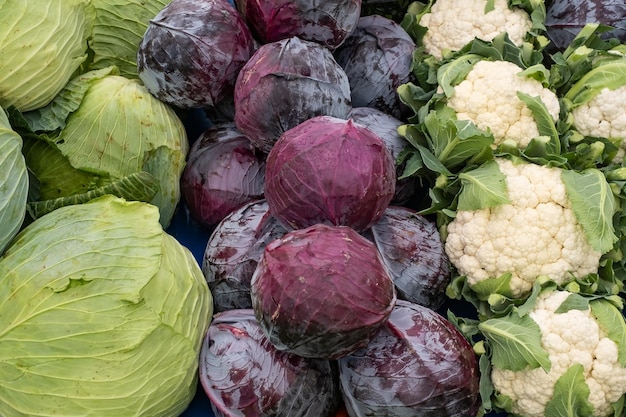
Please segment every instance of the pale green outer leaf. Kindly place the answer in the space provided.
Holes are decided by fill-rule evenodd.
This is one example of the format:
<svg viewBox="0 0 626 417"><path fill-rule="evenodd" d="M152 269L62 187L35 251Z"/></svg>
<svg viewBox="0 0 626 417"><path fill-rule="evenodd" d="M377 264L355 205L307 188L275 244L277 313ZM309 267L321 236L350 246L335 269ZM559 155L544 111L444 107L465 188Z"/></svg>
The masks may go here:
<svg viewBox="0 0 626 417"><path fill-rule="evenodd" d="M20 229L26 214L26 205L28 193L28 177L26 164L22 152L22 138L11 128L6 114L0 106L0 255Z"/></svg>
<svg viewBox="0 0 626 417"><path fill-rule="evenodd" d="M459 197L458 206L458 210L465 210L472 211L508 203L510 202L507 195L506 178L504 174L500 171L496 162L494 160L487 162L475 169L463 172L458 175L462 183L462 188Z"/></svg>
<svg viewBox="0 0 626 417"><path fill-rule="evenodd" d="M583 228L586 236L592 248L601 253L605 253L611 250L617 239L613 223L613 218L616 208L615 198L603 173L596 169L588 169L583 171L562 170L561 177L565 185L568 198L577 219Z"/></svg>
<svg viewBox="0 0 626 417"><path fill-rule="evenodd" d="M534 369L540 367L547 371L551 366L548 353L541 345L541 332L539 327L528 315L520 316L514 312L505 317L489 319L479 324L479 328L484 336L488 340L492 350L492 363L495 368L519 371L528 368Z"/></svg>
<svg viewBox="0 0 626 417"><path fill-rule="evenodd" d="M85 203L95 198L103 196L108 194L128 200L132 200L148 202L155 196L159 189L158 182L152 175L144 171L140 171L101 187L81 194L75 194L70 196L57 198L52 200L36 201L28 203L28 210L32 218L38 218L54 210L68 205Z"/></svg>
<svg viewBox="0 0 626 417"><path fill-rule="evenodd" d="M32 223L21 232L0 263L0 416L64 415L104 417L111 416L173 416L182 413L193 397L197 383L197 359L202 340L211 316L211 296L201 271L189 251L161 229L157 207L145 203L129 202L106 195L83 205L67 206L56 210Z"/></svg>
<svg viewBox="0 0 626 417"><path fill-rule="evenodd" d="M154 18L171 0L91 0L96 10L96 18L90 46L94 53L93 62L89 68L94 69L103 68L113 65L118 67L121 75L131 78L137 78L137 67L136 58L139 45L148 26L150 19Z"/></svg>
<svg viewBox="0 0 626 417"><path fill-rule="evenodd" d="M39 109L21 114L32 132L52 132L65 127L67 116L78 109L85 94L93 82L108 75L118 75L119 72L116 67L109 67L104 69L91 71L82 74L69 81L66 85L48 105Z"/></svg>
<svg viewBox="0 0 626 417"><path fill-rule="evenodd" d="M86 93L79 108L68 117L66 126L60 134L56 142L57 147L75 169L103 176L115 180L139 171L147 171L159 180L160 190L151 202L160 208L162 226L168 226L180 197L180 177L183 171L188 150L188 141L183 123L171 108L151 95L138 80L132 80L121 76L111 75L94 81Z"/></svg>
<svg viewBox="0 0 626 417"><path fill-rule="evenodd" d="M611 340L617 344L619 361L622 367L626 367L626 324L622 312L612 303L603 299L598 299L590 301L591 311L597 322L600 327Z"/></svg>
<svg viewBox="0 0 626 417"><path fill-rule="evenodd" d="M572 108L588 102L598 94L602 89L607 88L613 90L622 86L626 85L626 58L609 61L590 70L566 92L564 98L571 103Z"/></svg>
<svg viewBox="0 0 626 417"><path fill-rule="evenodd" d="M7 107L14 106L23 112L39 108L48 104L70 79L87 57L87 40L91 33L96 14L89 0L0 0L0 106Z"/></svg>
<svg viewBox="0 0 626 417"><path fill-rule="evenodd" d="M552 417L588 417L593 415L594 408L588 399L590 394L590 390L586 382L582 364L574 364L563 374L558 378L555 384L553 397L547 402L544 415Z"/></svg>
<svg viewBox="0 0 626 417"><path fill-rule="evenodd" d="M52 200L77 194L81 194L110 184L108 177L102 177L96 174L75 169L63 155L57 150L55 146L42 140L27 138L24 143L23 152L27 165L39 182L39 190L38 200Z"/></svg>

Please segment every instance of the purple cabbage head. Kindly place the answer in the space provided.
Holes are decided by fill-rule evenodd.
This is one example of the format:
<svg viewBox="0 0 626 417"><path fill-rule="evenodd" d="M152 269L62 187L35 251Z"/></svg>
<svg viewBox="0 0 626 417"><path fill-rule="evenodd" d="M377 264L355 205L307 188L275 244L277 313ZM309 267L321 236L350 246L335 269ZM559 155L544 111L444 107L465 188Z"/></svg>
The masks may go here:
<svg viewBox="0 0 626 417"><path fill-rule="evenodd" d="M480 403L479 386L479 373L476 356L470 344L452 323L431 309L399 299L388 320L373 340L364 348L338 360L342 395L348 414L352 417L388 417L409 416L432 417L464 417L477 415Z"/></svg>
<svg viewBox="0 0 626 417"><path fill-rule="evenodd" d="M408 112L408 107L401 102L397 93L397 88L401 85L409 82L412 78L412 58L416 45L410 36L399 24L388 18L378 15L368 15L360 18L356 29L334 53L336 61L344 68L349 80L353 107L373 107L402 120Z"/></svg>
<svg viewBox="0 0 626 417"><path fill-rule="evenodd" d="M202 226L210 228L218 223L231 212L246 203L263 198L265 175L265 155L257 151L247 137L238 131L233 122L225 122L210 127L193 143L188 154L187 163L181 178L181 188L184 199L191 215Z"/></svg>
<svg viewBox="0 0 626 417"><path fill-rule="evenodd" d="M390 274L396 287L398 298L422 305L435 310L442 306L446 298L445 290L450 280L450 271L449 260L445 252L441 238L435 224L409 208L398 206L390 206L379 221L370 228L368 234L375 243Z"/></svg>
<svg viewBox="0 0 626 417"><path fill-rule="evenodd" d="M265 195L273 215L288 228L294 229L306 227L318 223L348 226L360 232L368 228L380 219L394 195L396 181L394 160L381 138L372 131L352 121L326 116L318 116L304 122L284 133L275 144L267 158Z"/></svg>
<svg viewBox="0 0 626 417"><path fill-rule="evenodd" d="M329 49L319 44L292 37L282 40L262 45L244 66L240 72L235 85L234 95L235 115L234 120L240 131L247 135L259 149L268 152L280 135L289 129L314 116L327 115L346 119L351 108L349 81L343 68L337 63Z"/></svg>
<svg viewBox="0 0 626 417"><path fill-rule="evenodd" d="M213 412L216 417L332 417L338 408L340 400L337 378L336 364L328 360L303 358L286 352L278 351L265 336L254 316L253 309L238 309L219 313L215 315L204 340L200 354L199 375L201 384L210 401Z"/></svg>
<svg viewBox="0 0 626 417"><path fill-rule="evenodd" d="M287 231L274 217L269 214L269 206L265 200L255 200L235 210L225 217L215 228L209 239L203 256L202 269L213 297L214 312L219 312L227 310L252 308L250 293L250 284L252 276L267 244L272 241L284 235Z"/></svg>
<svg viewBox="0 0 626 417"><path fill-rule="evenodd" d="M396 301L396 293L391 279L374 244L349 227L317 224L308 228L294 230L268 244L252 278L251 293L253 308L262 328L274 345L279 349L302 356L335 359L346 355L367 345L387 319Z"/></svg>
<svg viewBox="0 0 626 417"><path fill-rule="evenodd" d="M250 28L257 36L261 43L269 43L296 36L302 39L319 43L331 49L338 47L355 28L359 19L361 10L361 0L329 0L314 2L307 0L236 0L237 8L244 17Z"/></svg>
<svg viewBox="0 0 626 417"><path fill-rule="evenodd" d="M546 49L552 53L565 50L581 29L588 23L601 23L612 27L612 30L603 33L599 36L604 39L611 38L618 38L622 43L626 42L626 3L622 0L553 0L547 3L545 24L547 32L546 33L551 42Z"/></svg>
<svg viewBox="0 0 626 417"><path fill-rule="evenodd" d="M161 10L157 16L151 20L139 46L137 56L138 76L149 91L162 101L180 108L197 108L214 106L228 95L232 95L237 75L242 67L254 53L256 46L248 27L235 8L226 0L173 0Z"/></svg>
<svg viewBox="0 0 626 417"><path fill-rule="evenodd" d="M398 129L404 122L378 109L371 107L353 107L349 115L349 118L375 132L385 143L396 163L396 177L398 178L402 173L404 169L404 164L398 164L397 160L401 153L405 148L409 144L407 140L398 133ZM417 181L416 177L406 177L408 178L397 179L395 194L392 203L399 204L407 202L417 190Z"/></svg>

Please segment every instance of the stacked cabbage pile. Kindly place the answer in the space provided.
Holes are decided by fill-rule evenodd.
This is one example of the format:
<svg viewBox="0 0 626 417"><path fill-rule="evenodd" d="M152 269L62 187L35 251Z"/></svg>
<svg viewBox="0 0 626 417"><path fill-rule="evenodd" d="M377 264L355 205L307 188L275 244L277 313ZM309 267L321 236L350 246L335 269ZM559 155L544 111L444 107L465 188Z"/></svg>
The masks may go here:
<svg viewBox="0 0 626 417"><path fill-rule="evenodd" d="M0 0L0 415L193 416L192 398L208 398L214 416L473 416L500 412L518 416L624 416L626 393L626 323L623 316L624 244L626 51L619 2L515 0L431 1L326 0L321 2L269 0L57 0L46 2ZM202 236L195 258L184 244L192 234ZM559 30L567 14L580 30ZM577 15L592 3L595 17Z"/></svg>

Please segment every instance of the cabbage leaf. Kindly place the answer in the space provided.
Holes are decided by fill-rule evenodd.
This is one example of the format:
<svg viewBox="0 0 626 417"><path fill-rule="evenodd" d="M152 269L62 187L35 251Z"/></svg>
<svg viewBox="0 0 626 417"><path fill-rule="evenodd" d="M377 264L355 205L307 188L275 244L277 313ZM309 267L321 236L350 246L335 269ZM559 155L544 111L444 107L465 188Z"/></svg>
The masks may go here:
<svg viewBox="0 0 626 417"><path fill-rule="evenodd" d="M164 232L159 223L159 210L150 204L124 201L109 195L84 204L60 208L36 220L19 233L0 263L0 415L53 415L61 411L65 414L100 417L126 415L178 415L184 411L195 394L197 383L197 360L202 340L212 313L210 292L197 263L189 251Z"/></svg>

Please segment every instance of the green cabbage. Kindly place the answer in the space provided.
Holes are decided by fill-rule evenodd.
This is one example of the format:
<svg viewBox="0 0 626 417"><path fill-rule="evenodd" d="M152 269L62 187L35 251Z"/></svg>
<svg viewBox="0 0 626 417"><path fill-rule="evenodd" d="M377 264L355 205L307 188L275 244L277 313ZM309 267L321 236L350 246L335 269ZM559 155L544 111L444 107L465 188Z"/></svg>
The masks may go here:
<svg viewBox="0 0 626 417"><path fill-rule="evenodd" d="M18 231L22 224L25 217L28 191L28 180L26 164L22 152L22 138L13 130L3 109L0 106L0 255Z"/></svg>
<svg viewBox="0 0 626 417"><path fill-rule="evenodd" d="M46 106L66 84L87 58L87 40L91 35L95 17L95 12L89 0L50 0L43 2L35 0L0 0L0 106L7 108L12 105L24 112Z"/></svg>
<svg viewBox="0 0 626 417"><path fill-rule="evenodd" d="M90 69L99 69L114 65L118 67L121 75L131 78L137 78L137 53L139 45L148 26L149 20L155 17L161 9L168 4L171 0L91 0L96 10L96 18L92 38L89 43L94 54L92 63L90 65Z"/></svg>
<svg viewBox="0 0 626 417"><path fill-rule="evenodd" d="M24 152L27 164L39 181L39 200L49 200L73 196L102 188L142 171L148 173L156 183L158 191L154 195L120 196L130 199L149 202L159 207L162 225L166 228L170 222L180 197L180 180L189 146L185 128L181 120L171 108L151 95L138 79L130 79L119 75L115 66L91 71L73 79L48 107L21 114L23 127L28 133Z"/></svg>
<svg viewBox="0 0 626 417"><path fill-rule="evenodd" d="M147 203L130 202L108 195L84 204L62 207L36 220L19 233L0 261L0 413L4 417L25 416L174 416L184 412L196 392L198 358L202 340L212 315L212 298L200 268L190 252L160 227L158 208Z"/></svg>

